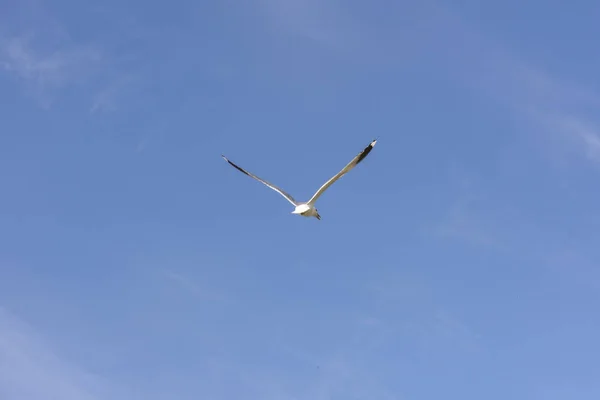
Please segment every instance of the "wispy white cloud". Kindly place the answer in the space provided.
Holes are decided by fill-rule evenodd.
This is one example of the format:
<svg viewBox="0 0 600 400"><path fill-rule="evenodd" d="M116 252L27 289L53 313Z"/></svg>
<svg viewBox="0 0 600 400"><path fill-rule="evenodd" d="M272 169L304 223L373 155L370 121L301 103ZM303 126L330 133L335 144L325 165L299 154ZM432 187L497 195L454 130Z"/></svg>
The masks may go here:
<svg viewBox="0 0 600 400"><path fill-rule="evenodd" d="M587 118L580 115L563 112L538 114L539 123L544 125L554 130L558 133L562 134L575 141L583 154L592 162L600 165L600 128L594 123Z"/></svg>
<svg viewBox="0 0 600 400"><path fill-rule="evenodd" d="M248 398L270 400L326 400L334 398L375 398L385 400L400 400L404 398L397 390L392 390L387 382L378 375L378 368L373 366L369 367L357 361L350 350L344 354L331 354L316 356L296 349L295 353L297 364L292 357L292 364L297 366L303 373L301 377L287 374L274 366L255 366L251 368L242 368L238 365L231 365L228 372L229 379L239 380L239 386L244 388L244 392Z"/></svg>
<svg viewBox="0 0 600 400"><path fill-rule="evenodd" d="M460 241L489 249L503 251L507 249L507 243L496 232L495 223L485 209L488 200L480 185L473 176L455 164L450 170L450 191L443 195L448 199L442 210L430 221L425 222L421 230L424 235L430 237Z"/></svg>
<svg viewBox="0 0 600 400"><path fill-rule="evenodd" d="M141 84L141 78L131 73L122 73L116 75L114 79L109 80L108 84L101 88L92 98L90 109L90 113L110 112L118 110L123 105L125 96L135 90L136 86Z"/></svg>
<svg viewBox="0 0 600 400"><path fill-rule="evenodd" d="M436 25L426 41L421 44L433 54L432 58L443 61L449 75L486 101L499 107L497 114L512 122L517 132L527 138L523 143L535 143L534 149L560 165L583 162L595 167L600 166L600 95L592 90L584 78L558 76L552 73L551 67L518 52L501 41L488 36L454 11L439 12ZM459 193L449 192L448 197L448 207L426 230L427 235L456 239L490 249L506 251L524 258L542 261L540 255L556 249L553 245L560 242L561 233L552 233L540 228L514 205L500 203L494 198L480 199L473 197L474 193L483 192L490 187L488 182L480 182L478 188L464 186L460 180L452 182Z"/></svg>
<svg viewBox="0 0 600 400"><path fill-rule="evenodd" d="M24 322L0 305L0 398L10 400L14 399L41 400L49 399L76 400L105 400L119 398L113 386L102 377L89 372L61 357L44 338Z"/></svg>
<svg viewBox="0 0 600 400"><path fill-rule="evenodd" d="M311 39L319 43L336 46L340 44L342 39L341 30L341 14L337 11L342 10L336 6L335 1L328 0L324 1L314 0L299 1L283 0L257 0L258 6L264 11L267 18L276 28L292 34Z"/></svg>
<svg viewBox="0 0 600 400"><path fill-rule="evenodd" d="M99 52L90 47L75 47L59 48L44 50L36 46L33 36L4 38L0 43L0 52L4 69L15 74L20 78L41 86L61 86L75 81L85 75L86 67L102 59Z"/></svg>
<svg viewBox="0 0 600 400"><path fill-rule="evenodd" d="M368 286L368 291L371 295L373 307L369 320L375 319L376 324L368 324L369 336L363 336L363 340L370 340L377 337L378 346L384 348L399 337L403 337L409 347L421 344L426 346L440 344L444 347L453 351L466 352L478 351L484 349L481 335L467 323L459 318L456 314L439 300L434 288L420 279L396 272L392 272L381 277ZM364 318L359 322L364 325ZM359 343L361 348L365 343Z"/></svg>
<svg viewBox="0 0 600 400"><path fill-rule="evenodd" d="M44 105L49 106L53 101L55 90L82 83L94 73L103 59L102 54L92 46L61 45L47 46L40 44L36 35L31 34L22 36L0 37L0 63L4 71L17 79L22 83L28 92Z"/></svg>
<svg viewBox="0 0 600 400"><path fill-rule="evenodd" d="M356 63L391 63L400 65L415 60L428 60L444 64L446 70L463 80L469 85L533 124L543 133L539 139L556 142L563 146L566 141L579 150L579 154L594 162L599 162L600 124L600 96L586 88L586 82L575 83L553 75L543 67L510 49L507 45L486 35L454 10L434 2L424 2L419 5L389 4L385 13L395 17L376 25L369 15L358 15L349 7L336 0L317 1L265 0L254 0L267 19L278 31L311 39L320 44L339 49L348 50L355 55Z"/></svg>
<svg viewBox="0 0 600 400"><path fill-rule="evenodd" d="M545 68L506 48L503 44L488 38L481 33L471 29L467 22L459 19L457 24L464 25L463 32L468 32L465 37L466 45L462 51L470 53L468 59L470 64L464 71L464 77L470 84L513 112L520 118L524 118L539 129L542 134L537 136L543 141L560 143L562 149L575 147L579 149L578 154L595 163L600 162L599 152L600 148L600 121L598 117L600 110L600 95L586 88L586 82L575 82L552 75Z"/></svg>
<svg viewBox="0 0 600 400"><path fill-rule="evenodd" d="M62 22L54 18L49 5L35 0L25 0L11 13L0 15L0 22L3 26L0 30L0 78L4 77L16 80L26 93L44 107L49 107L62 96L65 90L76 88L83 88L82 93L86 98L81 101L92 103L90 111L108 110L114 108L118 93L130 84L131 78L130 74L124 74L114 69L114 61L108 52L96 42L75 40Z"/></svg>
<svg viewBox="0 0 600 400"><path fill-rule="evenodd" d="M442 358L452 355L479 352L483 348L481 338L473 329L433 298L432 288L422 282L394 274L394 276L380 276L368 287L373 307L348 317L355 321L340 329L340 338L324 350L307 350L287 343L276 348L302 372L302 380L282 376L274 369L259 374L247 372L248 380L263 394L260 398L296 399L371 398L394 400L406 399L402 389L391 377L395 369L400 371L413 361L404 356L404 350L418 348L419 357L437 357L443 352Z"/></svg>
<svg viewBox="0 0 600 400"><path fill-rule="evenodd" d="M162 269L162 275L170 282L196 297L202 298L206 300L223 301L230 298L222 293L201 285L197 281L197 280L191 277L175 271L171 269Z"/></svg>
<svg viewBox="0 0 600 400"><path fill-rule="evenodd" d="M595 162L600 162L600 129L588 127L578 127L579 132L580 136L583 140L586 148L588 157Z"/></svg>
<svg viewBox="0 0 600 400"><path fill-rule="evenodd" d="M284 0L252 0L266 21L267 25L273 29L277 36L295 37L312 41L314 45L325 48L332 54L340 55L341 54L350 55L356 63L370 63L375 58L380 58L384 55L389 57L389 52L382 43L388 44L388 40L377 35L376 30L362 19L354 14L347 3L337 0L306 0L302 1ZM397 50L410 46L409 40L398 39L393 42Z"/></svg>
<svg viewBox="0 0 600 400"><path fill-rule="evenodd" d="M426 230L437 237L456 239L462 240L467 242L492 248L501 248L502 245L484 225L483 219L479 216L467 205L456 203L449 211L447 215L433 227Z"/></svg>

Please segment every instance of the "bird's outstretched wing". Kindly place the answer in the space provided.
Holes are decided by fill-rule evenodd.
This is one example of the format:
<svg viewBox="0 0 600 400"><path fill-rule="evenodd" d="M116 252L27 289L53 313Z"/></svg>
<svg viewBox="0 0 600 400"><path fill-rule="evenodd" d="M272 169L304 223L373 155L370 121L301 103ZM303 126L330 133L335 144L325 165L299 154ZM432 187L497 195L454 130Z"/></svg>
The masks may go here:
<svg viewBox="0 0 600 400"><path fill-rule="evenodd" d="M243 169L232 162L223 155L221 156L231 165L243 173L257 180L280 194L284 197L291 203L295 206L297 206L297 203L293 197L278 187L268 182L249 172Z"/></svg>
<svg viewBox="0 0 600 400"><path fill-rule="evenodd" d="M328 188L336 181L352 169L362 161L370 152L376 143L378 139L375 139L364 149L357 155L339 172L320 187L317 191L306 204L313 205L316 201L324 192Z"/></svg>

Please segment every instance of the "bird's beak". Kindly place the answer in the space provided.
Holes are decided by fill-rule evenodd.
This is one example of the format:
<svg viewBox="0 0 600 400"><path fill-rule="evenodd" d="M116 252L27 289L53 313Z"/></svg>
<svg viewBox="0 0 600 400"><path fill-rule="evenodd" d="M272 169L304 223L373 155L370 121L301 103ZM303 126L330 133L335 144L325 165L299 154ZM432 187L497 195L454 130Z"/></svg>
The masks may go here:
<svg viewBox="0 0 600 400"><path fill-rule="evenodd" d="M321 220L321 217L317 212L316 217L318 220Z"/></svg>

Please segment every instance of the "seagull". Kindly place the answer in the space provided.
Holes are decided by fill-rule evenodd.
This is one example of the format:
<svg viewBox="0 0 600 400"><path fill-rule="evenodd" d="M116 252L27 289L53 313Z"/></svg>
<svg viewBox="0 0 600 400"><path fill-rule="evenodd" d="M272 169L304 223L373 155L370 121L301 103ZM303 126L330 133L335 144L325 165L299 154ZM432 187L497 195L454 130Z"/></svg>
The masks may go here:
<svg viewBox="0 0 600 400"><path fill-rule="evenodd" d="M289 194L280 188L243 169L222 155L222 158L235 168L245 174L257 180L277 192L290 202L295 208L291 213L307 217L315 217L321 221L321 217L315 205L317 200L331 185L361 162L371 152L377 141L377 139L375 139L358 154L340 171L321 186L307 202L298 202Z"/></svg>

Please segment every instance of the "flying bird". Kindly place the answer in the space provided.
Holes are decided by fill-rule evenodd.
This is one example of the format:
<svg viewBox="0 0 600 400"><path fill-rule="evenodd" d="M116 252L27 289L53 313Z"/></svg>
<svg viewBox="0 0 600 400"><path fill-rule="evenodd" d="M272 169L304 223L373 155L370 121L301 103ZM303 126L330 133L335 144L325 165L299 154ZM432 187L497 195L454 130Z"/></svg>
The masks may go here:
<svg viewBox="0 0 600 400"><path fill-rule="evenodd" d="M371 152L377 141L377 139L375 139L357 155L340 171L321 186L307 202L298 202L289 194L280 188L243 169L228 159L223 155L221 155L225 161L243 173L257 180L280 194L292 204L295 208L292 214L296 214L307 217L315 217L321 221L321 217L315 205L315 203L320 196L336 181L360 163Z"/></svg>

